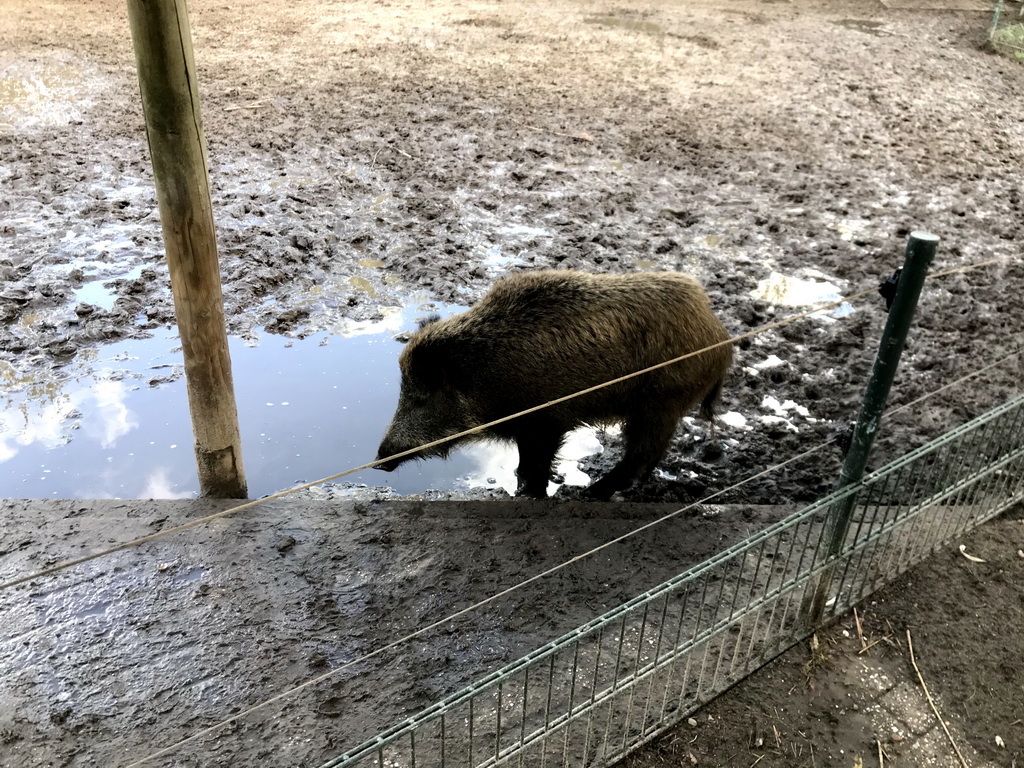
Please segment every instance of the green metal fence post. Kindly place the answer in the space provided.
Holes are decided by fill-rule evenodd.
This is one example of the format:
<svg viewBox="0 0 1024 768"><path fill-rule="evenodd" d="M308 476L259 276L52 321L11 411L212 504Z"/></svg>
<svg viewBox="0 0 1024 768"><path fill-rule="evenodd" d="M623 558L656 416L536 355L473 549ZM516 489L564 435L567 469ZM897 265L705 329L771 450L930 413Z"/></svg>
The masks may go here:
<svg viewBox="0 0 1024 768"><path fill-rule="evenodd" d="M837 483L838 490L859 482L863 476L891 386L895 376L911 323L929 266L935 254L939 240L938 236L922 231L914 231L909 235L903 266L867 388L848 452ZM826 535L827 547L826 558L831 560L839 554L849 529L857 494L852 494L837 502L829 512ZM815 590L809 617L810 623L817 624L822 618L831 585L831 567L821 575Z"/></svg>
<svg viewBox="0 0 1024 768"><path fill-rule="evenodd" d="M995 10L993 19L989 34L989 40L991 41L997 29L1003 5L1003 0L998 0Z"/></svg>

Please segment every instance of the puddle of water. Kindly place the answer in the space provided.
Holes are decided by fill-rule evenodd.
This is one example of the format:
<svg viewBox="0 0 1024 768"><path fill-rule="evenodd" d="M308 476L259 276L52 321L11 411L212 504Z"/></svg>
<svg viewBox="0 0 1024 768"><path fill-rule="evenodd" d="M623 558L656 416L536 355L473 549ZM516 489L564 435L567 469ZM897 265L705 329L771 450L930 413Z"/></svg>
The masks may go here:
<svg viewBox="0 0 1024 768"><path fill-rule="evenodd" d="M138 264L127 271L113 277L107 277L86 283L74 291L75 301L94 305L107 310L113 309L117 297L109 283L115 279L134 280L140 278L144 268L143 264Z"/></svg>
<svg viewBox="0 0 1024 768"><path fill-rule="evenodd" d="M27 101L31 96L32 91L29 82L19 78L7 77L0 77L0 105L11 105L20 102Z"/></svg>
<svg viewBox="0 0 1024 768"><path fill-rule="evenodd" d="M207 571L203 566L197 566L181 571L175 572L171 577L171 581L177 584L190 584L200 581Z"/></svg>
<svg viewBox="0 0 1024 768"><path fill-rule="evenodd" d="M837 26L858 31L874 36L888 36L888 33L884 31L882 22L865 20L851 19L843 19L832 22Z"/></svg>
<svg viewBox="0 0 1024 768"><path fill-rule="evenodd" d="M487 487L501 487L512 496L515 492L517 485L515 470L518 463L518 453L514 445L495 442L487 442L461 448L461 452L477 464L476 470L460 478L460 484L468 488ZM569 433L556 461L555 472L563 476L565 486L588 486L592 478L578 468L578 461L586 457L602 452L604 448L597 437L598 429L585 427ZM554 493L560 484L552 482L548 487L548 494Z"/></svg>
<svg viewBox="0 0 1024 768"><path fill-rule="evenodd" d="M273 180L267 182L267 186L273 190L280 188L286 188L290 187L297 188L313 184L316 180L313 175L313 169L308 166L295 166L288 171L280 171Z"/></svg>
<svg viewBox="0 0 1024 768"><path fill-rule="evenodd" d="M12 385L0 401L0 494L9 498L188 498L198 494L193 446L179 339L166 329L154 339L122 341L76 357L68 367L32 377L9 365L0 370L0 379ZM254 498L371 461L398 401L400 344L391 337L397 332L413 329L424 312L418 304L391 308L376 322L349 322L345 333L319 333L300 340L264 333L255 344L231 337L230 347L249 493ZM455 451L447 462L438 459L406 464L391 474L369 469L345 478L349 482L391 486L403 494L476 485L514 489L515 449L496 455L494 445L479 443ZM575 485L590 482L577 469L574 460L601 447L592 436L575 437L566 447L566 481ZM430 307L445 316L465 308L435 304Z"/></svg>
<svg viewBox="0 0 1024 768"><path fill-rule="evenodd" d="M106 616L108 610L114 601L107 601L102 601L81 607L73 612L73 616L83 619L98 618Z"/></svg>
<svg viewBox="0 0 1024 768"><path fill-rule="evenodd" d="M504 238L511 238L523 240L527 240L553 237L552 232L546 229L517 224L500 226L497 231Z"/></svg>
<svg viewBox="0 0 1024 768"><path fill-rule="evenodd" d="M842 240L847 241L853 240L855 236L867 230L870 222L863 219L845 219L836 223L836 228L839 232Z"/></svg>
<svg viewBox="0 0 1024 768"><path fill-rule="evenodd" d="M652 22L609 15L586 16L584 23L605 27L621 29L633 32L638 32L653 35L662 35L664 32L661 26Z"/></svg>
<svg viewBox="0 0 1024 768"><path fill-rule="evenodd" d="M85 75L79 68L67 65L41 66L19 62L0 73L0 118L12 125L41 124L50 125L70 122L81 118L82 101L85 94Z"/></svg>
<svg viewBox="0 0 1024 768"><path fill-rule="evenodd" d="M358 276L353 276L348 278L349 284L354 288L365 293L370 297L377 298L378 296L377 288L372 281L364 277Z"/></svg>
<svg viewBox="0 0 1024 768"><path fill-rule="evenodd" d="M526 263L521 257L503 255L500 245L492 245L488 250L486 255L482 261L483 266L492 269L505 269L510 266L519 265Z"/></svg>
<svg viewBox="0 0 1024 768"><path fill-rule="evenodd" d="M750 293L752 297L764 300L778 306L791 307L805 307L837 301L842 297L837 286L827 280L807 279L788 276L773 271L767 279L759 281L757 288ZM835 308L814 313L812 317L842 318L853 313L853 306L845 302Z"/></svg>
<svg viewBox="0 0 1024 768"><path fill-rule="evenodd" d="M83 77L81 71L69 66L57 66L44 68L41 73L22 77L0 77L0 105L12 105L18 103L51 99L63 91L72 90L81 84Z"/></svg>
<svg viewBox="0 0 1024 768"><path fill-rule="evenodd" d="M728 426L740 429L750 429L747 426L747 419L741 414L735 411L731 411L721 415L719 418L720 421Z"/></svg>
<svg viewBox="0 0 1024 768"><path fill-rule="evenodd" d="M806 421L814 423L817 419L810 417L809 409L790 400L781 403L775 398L771 396L766 396L761 403L761 407L766 410L771 411L771 415L763 415L759 417L760 422L767 425L784 426L787 431L796 433L801 430L793 423L791 412L803 417Z"/></svg>

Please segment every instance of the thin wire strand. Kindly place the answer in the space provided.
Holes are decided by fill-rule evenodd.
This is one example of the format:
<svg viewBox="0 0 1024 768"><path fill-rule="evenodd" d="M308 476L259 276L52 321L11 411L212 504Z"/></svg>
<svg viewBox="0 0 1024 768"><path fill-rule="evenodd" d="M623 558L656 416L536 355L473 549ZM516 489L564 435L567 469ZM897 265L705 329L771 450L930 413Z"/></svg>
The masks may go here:
<svg viewBox="0 0 1024 768"><path fill-rule="evenodd" d="M784 319L701 349L519 412L423 445L338 473L287 489L263 498L251 501L81 557L33 573L0 583L0 591L121 551L193 528L255 507L305 489L327 482L452 441L483 431L497 425L598 390L679 362L706 352L776 328L780 326L859 298L874 292L867 290Z"/></svg>
<svg viewBox="0 0 1024 768"><path fill-rule="evenodd" d="M474 604L412 632L382 647L344 664L339 667L280 693L269 699L234 715L187 738L129 764L128 768L133 768L158 757L168 754L185 745L217 731L227 725L330 678L355 665L365 662L463 616L513 593L526 586L549 576L569 566L678 516L686 512L806 457L834 443L830 440L815 446L734 484L680 508L556 565L492 595ZM1019 353L1015 352L973 373L967 375L916 400L892 410L890 414L911 406L931 396L961 383L1005 362Z"/></svg>
<svg viewBox="0 0 1024 768"><path fill-rule="evenodd" d="M934 279L968 271L979 268L992 265L997 263L1013 261L1012 257L996 257L985 261L953 268L927 275L925 279Z"/></svg>
<svg viewBox="0 0 1024 768"><path fill-rule="evenodd" d="M348 668L365 662L467 614L507 596L520 589L555 573L572 564L591 556L640 533L734 490L746 484L804 458L835 441L829 441L818 445L710 495L699 501L693 502L604 543L586 552L578 554L567 560L496 593L474 604L412 632L390 643L272 697L176 743L129 764L126 768L133 768L155 758L163 756L181 747L216 731L227 725L340 673Z"/></svg>
<svg viewBox="0 0 1024 768"><path fill-rule="evenodd" d="M130 764L130 768L167 754L185 745L212 733L227 725L334 676L355 665L369 660L428 632L510 594L573 564L755 480L780 469L832 444L833 440L818 445L695 502L689 504L567 560L457 612L410 633L382 647L232 716L189 737ZM485 429L496 424L548 406L674 363L703 352L779 326L855 299L872 292L864 291L841 300L789 318L707 348L594 387L448 438L450 440ZM299 486L247 504L241 505L181 526L130 542L109 551L117 551L257 505L312 486L446 441L442 440L317 481ZM1002 359L889 412L894 413L980 374L1017 355L1016 351ZM969 267L946 271L935 276L966 271ZM977 265L979 267L1005 260L997 259ZM81 560L95 559L99 554ZM70 567L78 562L73 562L64 566Z"/></svg>
<svg viewBox="0 0 1024 768"><path fill-rule="evenodd" d="M206 516L78 558L23 576L0 583L1 591L146 543L190 529L324 483L332 481L377 465L474 434L508 421L674 364L714 349L758 335L795 321L875 293L875 289L868 289L817 307L807 311L761 327L718 343L580 391L415 448L304 484ZM958 267L926 276L930 279L968 271L1008 261L1010 257L998 257L980 263Z"/></svg>
<svg viewBox="0 0 1024 768"><path fill-rule="evenodd" d="M887 417L918 404L946 390L957 386L988 371L1005 363L1012 358L1019 356L1020 350L1011 353L1000 359L962 377L944 385L904 404L888 409L884 412L883 417Z"/></svg>

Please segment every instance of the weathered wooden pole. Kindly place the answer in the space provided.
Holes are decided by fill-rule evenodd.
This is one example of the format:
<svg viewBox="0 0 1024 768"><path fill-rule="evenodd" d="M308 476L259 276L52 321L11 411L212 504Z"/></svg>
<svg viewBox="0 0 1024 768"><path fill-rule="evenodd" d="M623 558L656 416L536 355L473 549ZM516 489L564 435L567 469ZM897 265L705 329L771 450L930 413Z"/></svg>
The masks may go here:
<svg viewBox="0 0 1024 768"><path fill-rule="evenodd" d="M152 162L175 308L183 352L201 495L222 498L243 498L247 495L225 322L208 175L208 166L186 0L126 0L135 52L148 142Z"/></svg>

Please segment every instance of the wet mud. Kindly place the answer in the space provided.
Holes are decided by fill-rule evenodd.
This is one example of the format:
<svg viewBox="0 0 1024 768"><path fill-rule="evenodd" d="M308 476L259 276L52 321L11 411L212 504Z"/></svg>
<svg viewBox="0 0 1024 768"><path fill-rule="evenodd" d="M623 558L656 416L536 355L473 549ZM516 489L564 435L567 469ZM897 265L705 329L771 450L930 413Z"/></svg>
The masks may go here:
<svg viewBox="0 0 1024 768"><path fill-rule="evenodd" d="M987 20L977 14L890 11L870 2L753 2L734 0L715 10L698 3L412 5L399 2L273 6L242 0L227 5L193 4L192 17L229 331L239 344L277 355L290 342L327 355L351 329L371 330L381 346L402 329L387 323L420 303L470 307L502 273L544 268L613 272L665 269L691 272L706 286L717 314L738 335L827 300L874 288L900 264L908 232L922 228L942 237L935 272L1002 258L996 265L928 281L890 402L902 406L1016 352L1024 308L1022 192L1024 67L984 50ZM107 423L128 423L114 392L148 393L154 411L182 397L178 360L97 366L112 344L173 342L174 320L124 8L112 0L83 4L12 1L0 31L0 377L3 390L0 490L8 497L64 463L40 442L26 441L26 416L41 403L59 402L39 420L73 445L92 430L103 458L130 467L148 443L189 451L154 421L137 447L101 449ZM775 504L808 501L831 488L842 458L841 439L854 419L886 316L882 300L873 296L741 341L716 432L688 419L653 478L624 497L631 502L686 502L723 490L717 502ZM376 421L348 432L346 419L373 385L344 363L321 368L340 388L254 399L239 416L257 425L273 402L277 415L255 434L268 443L268 489L311 478L306 462L286 463L280 456L331 452L309 436L337 430L366 462L377 447ZM1019 388L1020 368L1013 358L976 378L885 419L872 463L877 466L1001 402ZM74 717L57 712L38 764L105 764L75 757ZM75 486L110 496L195 494L194 480L169 470L163 482ZM359 603L323 618L321 626L353 632L324 663L347 657L363 622ZM429 622L459 600L429 574L419 587L439 596L409 619ZM579 461L581 471L597 475L616 457L618 437L607 434L603 452ZM400 492L457 489L465 466ZM819 443L826 447L738 489L734 484ZM330 593L316 586L272 597L283 608ZM455 564L468 531L431 542ZM554 496L551 518L579 492L568 484ZM18 721L0 740L25 739L34 726ZM409 699L418 704L456 686L454 680ZM298 663L274 676L303 680L310 671ZM395 561L368 579L400 580ZM118 715L114 704L87 714L97 722ZM466 639L459 653L474 655L488 644ZM358 479L369 486L393 479L379 472ZM80 374L88 398L66 391ZM260 658L264 652L255 633L246 647ZM522 573L539 568L525 548ZM317 759L339 744L310 747ZM350 492L337 486L320 492L325 498ZM188 568L213 566L198 554ZM164 460L150 453L145 474ZM519 625L519 613L494 625Z"/></svg>
<svg viewBox="0 0 1024 768"><path fill-rule="evenodd" d="M869 289L900 264L906 233L920 227L943 237L936 270L1003 256L1008 263L929 283L892 402L907 402L1010 352L1019 310L1020 193L1016 169L1022 152L1014 99L1020 68L979 51L968 15L859 17L852 3L838 19L814 8L777 7L717 15L691 7L591 12L574 19L568 38L545 12L532 33L516 14L406 11L379 20L368 7L351 11L360 36L338 17L285 11L266 22L239 21L240 8L196 8L194 19L229 330L250 343L266 332L298 339L342 332L348 322L379 323L418 295L452 305L470 305L502 274L519 269L562 268L594 271L683 270L703 281L730 332L743 333L825 299ZM150 337L173 328L173 311L132 68L120 28L97 33L78 48L38 51L47 33L30 15L17 33L5 35L2 145L6 156L0 232L0 368L10 392L64 373L74 358L112 341ZM661 472L633 498L687 500L725 487L780 458L843 433L854 417L884 318L880 299L845 307L842 317L816 316L742 342L723 408L731 414L713 439L697 425L681 430ZM887 424L878 452L879 462L998 402L1012 387L1017 371L1005 367L951 397L939 398ZM724 500L764 502L813 499L830 485L840 453L833 447ZM850 69L839 62L889 45L867 34L884 28L912 40L916 56ZM360 399L357 376L331 400L292 406L308 422L322 422ZM787 37L761 66L744 65L741 41ZM282 33L297 24L331 41L324 58ZM278 67L253 67L248 36L275 42ZM372 52L390 60L387 95L380 92ZM89 28L95 15L62 16L69 29ZM614 439L583 471L614 461ZM540 74L553 59L568 62L551 81ZM817 51L820 23L827 23L831 45ZM977 84L968 93L947 91L959 79ZM368 458L379 435L360 432ZM292 472L274 475L280 489L295 481ZM719 48L693 40L698 26ZM172 490L196 492L189 477Z"/></svg>
<svg viewBox="0 0 1024 768"><path fill-rule="evenodd" d="M236 724L145 763L164 766L235 765L240 759L264 759L275 765L318 765L490 672L740 540L788 511L780 508L702 508L576 563L355 666L347 663L522 580L672 511L673 505L587 504L511 501L467 502L277 501L160 543L151 551L132 550L84 565L82 569L0 595L0 606L7 617L2 641L5 681L0 688L0 762L4 765L120 765L144 758L221 720L224 706L237 713L307 679L324 676L319 684L242 718ZM16 569L36 570L50 557L68 558L111 532L137 537L225 508L224 502L192 501L12 501L0 506L7 524L0 538L4 578Z"/></svg>

